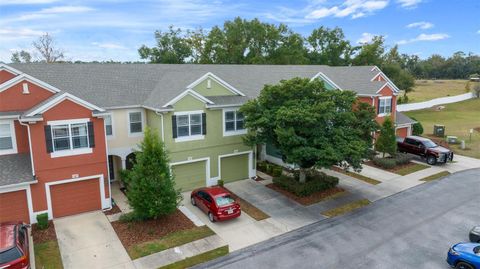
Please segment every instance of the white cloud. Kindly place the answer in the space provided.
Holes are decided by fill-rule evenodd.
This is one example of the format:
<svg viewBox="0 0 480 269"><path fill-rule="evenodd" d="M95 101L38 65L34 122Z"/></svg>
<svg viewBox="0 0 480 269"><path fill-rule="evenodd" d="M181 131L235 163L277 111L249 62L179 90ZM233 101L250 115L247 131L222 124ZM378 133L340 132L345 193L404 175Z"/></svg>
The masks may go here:
<svg viewBox="0 0 480 269"><path fill-rule="evenodd" d="M112 49L127 49L126 47L115 43L108 43L92 42L91 44L101 48Z"/></svg>
<svg viewBox="0 0 480 269"><path fill-rule="evenodd" d="M416 22L408 24L406 27L409 28L416 28L425 29L429 29L434 27L434 24L430 23L431 22L419 21L421 22Z"/></svg>
<svg viewBox="0 0 480 269"><path fill-rule="evenodd" d="M416 8L418 4L419 4L424 0L397 0L397 3L401 4L399 5L405 8Z"/></svg>
<svg viewBox="0 0 480 269"><path fill-rule="evenodd" d="M479 31L478 29L477 34L480 34L480 30Z"/></svg>
<svg viewBox="0 0 480 269"><path fill-rule="evenodd" d="M84 6L54 6L56 7L45 8L41 10L38 12L36 13L43 14L52 14L71 13L81 13L91 11L95 10L94 9L90 7Z"/></svg>
<svg viewBox="0 0 480 269"><path fill-rule="evenodd" d="M384 9L388 5L389 1L387 0L348 0L343 3L344 4L326 7L322 3L314 10L308 13L304 18L311 19L319 19L332 16L341 18L344 17L351 16L352 19L363 17L371 14L378 10Z"/></svg>
<svg viewBox="0 0 480 269"><path fill-rule="evenodd" d="M45 32L41 31L34 30L27 28L16 29L10 28L3 28L5 29L0 29L0 36L9 37L9 36L24 37L33 37L42 35Z"/></svg>
<svg viewBox="0 0 480 269"><path fill-rule="evenodd" d="M357 41L358 44L362 44L369 43L376 35L371 33L363 32L361 36Z"/></svg>
<svg viewBox="0 0 480 269"><path fill-rule="evenodd" d="M422 41L437 41L446 39L450 37L448 34L442 33L438 33L436 34L421 34L414 38L407 40L401 40L396 43L400 45L411 43Z"/></svg>
<svg viewBox="0 0 480 269"><path fill-rule="evenodd" d="M2 0L1 2L0 0L0 5L23 5L40 4L47 4L59 1L57 0Z"/></svg>

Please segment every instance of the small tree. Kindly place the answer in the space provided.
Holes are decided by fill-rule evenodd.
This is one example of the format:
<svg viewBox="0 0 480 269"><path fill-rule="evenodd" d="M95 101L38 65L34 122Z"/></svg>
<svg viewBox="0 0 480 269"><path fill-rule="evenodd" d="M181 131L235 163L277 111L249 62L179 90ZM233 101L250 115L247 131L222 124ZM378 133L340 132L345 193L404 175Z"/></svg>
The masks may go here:
<svg viewBox="0 0 480 269"><path fill-rule="evenodd" d="M411 119L417 122L412 125L412 134L414 135L418 135L418 136L422 135L424 131L423 126L423 125L414 118L412 117Z"/></svg>
<svg viewBox="0 0 480 269"><path fill-rule="evenodd" d="M393 125L392 121L389 117L387 118L386 118L382 125L380 134L375 144L376 150L381 152L383 153L383 157L385 157L385 153L387 153L391 155L391 156L395 156L397 149L396 138L395 133L395 129Z"/></svg>
<svg viewBox="0 0 480 269"><path fill-rule="evenodd" d="M473 89L474 94L476 98L480 98L480 83L476 83L476 84Z"/></svg>
<svg viewBox="0 0 480 269"><path fill-rule="evenodd" d="M153 219L173 213L176 209L181 199L180 191L175 189L175 183L169 167L169 159L163 143L159 138L156 132L146 127L144 139L140 145L140 150L136 154L136 161L132 169L126 173L125 179L128 186L127 195L129 205L133 208L133 217L139 219Z"/></svg>
<svg viewBox="0 0 480 269"><path fill-rule="evenodd" d="M64 56L64 54L63 50L56 47L56 43L54 38L46 32L45 34L39 37L38 40L33 42L32 44L37 51L40 55L41 61L45 61L47 63L52 63L57 62L63 60Z"/></svg>

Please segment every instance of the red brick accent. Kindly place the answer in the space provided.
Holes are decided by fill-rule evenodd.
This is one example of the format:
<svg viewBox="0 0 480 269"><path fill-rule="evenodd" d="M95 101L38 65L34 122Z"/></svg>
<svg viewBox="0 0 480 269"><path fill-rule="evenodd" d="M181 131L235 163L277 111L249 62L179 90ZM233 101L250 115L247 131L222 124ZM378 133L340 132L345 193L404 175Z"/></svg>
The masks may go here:
<svg viewBox="0 0 480 269"><path fill-rule="evenodd" d="M9 72L5 70L0 70L0 84L1 84L15 77L16 75Z"/></svg>
<svg viewBox="0 0 480 269"><path fill-rule="evenodd" d="M22 80L13 86L1 92L0 93L0 111L25 111L52 96L54 93L32 83ZM27 83L29 88L29 94L23 94L23 83Z"/></svg>

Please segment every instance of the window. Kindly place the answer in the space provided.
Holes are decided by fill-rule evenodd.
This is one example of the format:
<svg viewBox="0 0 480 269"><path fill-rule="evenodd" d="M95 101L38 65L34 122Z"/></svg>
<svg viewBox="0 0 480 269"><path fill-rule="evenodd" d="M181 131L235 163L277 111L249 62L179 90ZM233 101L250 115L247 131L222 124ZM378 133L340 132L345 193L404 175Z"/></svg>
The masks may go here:
<svg viewBox="0 0 480 269"><path fill-rule="evenodd" d="M108 115L104 117L105 129L106 135L109 136L113 136L113 132L112 117L111 115Z"/></svg>
<svg viewBox="0 0 480 269"><path fill-rule="evenodd" d="M228 110L224 112L224 135L236 134L240 134L245 133L244 120L244 115L240 112L236 110Z"/></svg>
<svg viewBox="0 0 480 269"><path fill-rule="evenodd" d="M13 150L13 146L12 128L12 124L8 122L9 123L1 123L0 121L0 152L5 150Z"/></svg>
<svg viewBox="0 0 480 269"><path fill-rule="evenodd" d="M382 115L391 113L392 111L392 98L390 97L380 97L379 101L378 102L378 114L382 114Z"/></svg>
<svg viewBox="0 0 480 269"><path fill-rule="evenodd" d="M73 123L75 124L53 125L52 129L53 151L71 150L85 148L89 148L88 134L87 123Z"/></svg>
<svg viewBox="0 0 480 269"><path fill-rule="evenodd" d="M188 115L178 115L177 118L177 131L178 137L190 136L197 135L201 135L202 133L202 115L200 114L190 114Z"/></svg>
<svg viewBox="0 0 480 269"><path fill-rule="evenodd" d="M139 112L130 112L129 115L129 130L131 134L140 133L144 130L143 129L142 112L138 111Z"/></svg>

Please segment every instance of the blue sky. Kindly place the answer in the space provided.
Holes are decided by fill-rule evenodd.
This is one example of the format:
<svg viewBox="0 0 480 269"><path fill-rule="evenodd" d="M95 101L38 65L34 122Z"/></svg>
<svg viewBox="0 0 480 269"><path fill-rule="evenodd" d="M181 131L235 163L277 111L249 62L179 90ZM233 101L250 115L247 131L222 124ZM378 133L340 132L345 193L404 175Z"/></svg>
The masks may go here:
<svg viewBox="0 0 480 269"><path fill-rule="evenodd" d="M171 0L132 1L116 0L0 0L0 61L9 62L12 51L23 49L31 50L31 42L44 32L50 32L56 39L59 47L63 49L68 60L111 60L132 61L139 60L137 49L143 44L151 46L155 44L153 34L155 30L165 30L170 25L186 29L194 29L200 27L206 29L238 16L251 19L256 17L263 21L274 23L284 23L303 35L308 35L312 29L322 26L333 27L338 26L343 29L348 39L355 44L369 40L373 35L384 35L388 46L399 44L401 53L417 54L423 59L434 53L448 56L459 50L480 54L480 0L355 0L331 1L323 0L271 1L249 0L220 0L210 1L188 0L179 1Z"/></svg>

